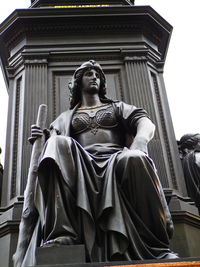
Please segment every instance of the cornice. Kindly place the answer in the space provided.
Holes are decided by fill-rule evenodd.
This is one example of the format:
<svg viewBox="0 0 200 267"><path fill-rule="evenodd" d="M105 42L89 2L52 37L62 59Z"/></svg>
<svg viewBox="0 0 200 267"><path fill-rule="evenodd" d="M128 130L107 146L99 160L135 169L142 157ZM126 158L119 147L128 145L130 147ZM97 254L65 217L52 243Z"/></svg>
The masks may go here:
<svg viewBox="0 0 200 267"><path fill-rule="evenodd" d="M160 60L165 61L166 54L172 30L172 26L165 20L153 9L149 6L114 6L112 7L95 7L73 8L39 8L17 9L0 25L0 43L1 57L2 65L6 78L8 75L6 68L11 49L16 46L21 40L25 40L31 36L35 36L39 37L40 35L51 36L55 36L71 34L91 34L95 33L118 34L134 34L138 33L146 36L147 40L154 43L158 48L160 56Z"/></svg>
<svg viewBox="0 0 200 267"><path fill-rule="evenodd" d="M146 22L137 18L133 20L124 15L117 19L113 19L112 17L102 18L104 17L100 17L96 23L96 18L87 17L83 20L77 17L73 20L68 17L69 21L61 19L53 21L49 20L42 21L38 20L37 21L27 20L27 22L23 21L19 21L15 26L11 27L6 31L2 35L3 41L5 45L9 48L16 46L19 41L24 38L28 35L35 35L39 36L40 34L45 35L52 35L76 33L76 34L81 33L89 34L96 33L114 33L121 34L130 33L135 33L139 32L147 36L147 38L157 45L159 50L160 55L164 58L165 56L166 48L168 44L169 35L158 30L157 27L152 26L152 29L146 27Z"/></svg>
<svg viewBox="0 0 200 267"><path fill-rule="evenodd" d="M77 8L79 7L73 8L50 8L18 9L13 12L0 26L0 34L4 33L7 30L14 24L18 21L22 20L39 19L53 19L69 18L76 17L80 18L91 17L95 17L98 22L98 17L117 16L126 16L126 17L130 16L139 17L144 19L147 18L153 22L157 24L157 26L163 29L169 33L172 31L172 26L157 13L154 9L149 6L122 6L120 7L87 7Z"/></svg>
<svg viewBox="0 0 200 267"><path fill-rule="evenodd" d="M145 35L157 45L163 59L165 58L172 30L172 26L165 20L153 9L149 6L120 6L122 7L82 8L47 8L19 9L14 11L0 26L0 43L8 48L16 45L19 40L29 35L49 34L54 35L61 33L69 34L70 33L94 33L98 32L111 33L134 33L139 32Z"/></svg>

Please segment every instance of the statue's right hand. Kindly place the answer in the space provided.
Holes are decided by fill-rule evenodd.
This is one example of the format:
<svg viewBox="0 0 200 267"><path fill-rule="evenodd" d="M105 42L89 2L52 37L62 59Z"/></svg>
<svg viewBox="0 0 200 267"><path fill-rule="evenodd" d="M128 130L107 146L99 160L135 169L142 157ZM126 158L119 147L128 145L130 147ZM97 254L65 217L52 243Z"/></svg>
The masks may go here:
<svg viewBox="0 0 200 267"><path fill-rule="evenodd" d="M28 139L28 140L31 144L35 144L34 143L37 139L42 137L43 135L43 130L41 130L41 128L37 125L32 125L31 128L31 135Z"/></svg>

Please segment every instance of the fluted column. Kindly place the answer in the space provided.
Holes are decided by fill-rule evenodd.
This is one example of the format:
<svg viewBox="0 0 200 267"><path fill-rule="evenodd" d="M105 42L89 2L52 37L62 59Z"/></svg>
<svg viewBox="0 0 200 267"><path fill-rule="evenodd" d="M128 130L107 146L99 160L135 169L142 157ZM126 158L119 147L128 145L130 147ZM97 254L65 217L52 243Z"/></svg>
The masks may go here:
<svg viewBox="0 0 200 267"><path fill-rule="evenodd" d="M13 193L14 190L15 192L16 184L16 158L15 158L17 147L17 138L16 131L14 130L17 126L15 122L19 115L19 90L20 92L19 85L17 89L17 80L14 76L12 67L8 69L9 77L9 91L8 89L9 95L8 109L7 120L7 128L6 141L6 145L5 150L6 148L5 159L4 172L2 188L1 206L6 206L9 202L12 197ZM14 138L14 134L15 132L15 136ZM13 168L14 166L14 170L13 172Z"/></svg>
<svg viewBox="0 0 200 267"><path fill-rule="evenodd" d="M36 122L37 113L39 105L43 103L47 104L48 85L47 68L47 59L38 59L36 60L25 60L25 76L24 87L23 108L22 129L21 127L22 141L21 152L19 155L19 159L21 154L21 163L18 167L18 171L20 167L21 178L20 184L18 184L17 193L23 194L24 189L26 184L28 170L29 166L31 147L27 141L30 134L30 126Z"/></svg>
<svg viewBox="0 0 200 267"><path fill-rule="evenodd" d="M10 83L10 98L8 120L9 131L7 133L6 169L4 183L4 192L2 198L2 204L5 206L15 201L15 199L23 195L26 183L30 159L31 146L28 142L28 138L30 135L30 126L36 122L37 113L39 105L43 103L47 104L48 86L48 79L47 75L48 71L46 58L34 59L22 59L23 61L19 68L13 70L14 76Z"/></svg>
<svg viewBox="0 0 200 267"><path fill-rule="evenodd" d="M145 108L150 115L151 119L155 123L157 129L154 138L151 142L149 146L149 151L151 156L154 160L156 165L161 182L164 188L171 188L182 191L185 190L177 183L178 179L177 175L180 175L180 173L176 172L177 167L177 163L172 156L172 153L167 128L166 121L164 117L165 116L161 102L159 91L159 85L157 81L157 76L156 72L151 72L150 69L151 69L148 65L148 58L145 56L134 57L125 57L125 67L127 78L129 93L130 97L130 101L137 106Z"/></svg>

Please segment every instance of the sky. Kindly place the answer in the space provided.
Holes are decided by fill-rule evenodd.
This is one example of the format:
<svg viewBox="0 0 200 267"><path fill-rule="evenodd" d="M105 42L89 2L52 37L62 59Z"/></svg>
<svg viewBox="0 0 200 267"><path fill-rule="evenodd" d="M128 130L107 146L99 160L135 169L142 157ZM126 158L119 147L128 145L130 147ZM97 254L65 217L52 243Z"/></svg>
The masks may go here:
<svg viewBox="0 0 200 267"><path fill-rule="evenodd" d="M183 134L190 133L200 133L200 123L199 119L200 101L200 55L199 51L200 43L200 33L199 35L200 17L199 13L200 7L200 0L194 0L190 1L182 0L135 0L135 5L149 5L153 8L166 20L173 26L173 31L168 51L164 72L164 78L172 119L177 140L179 140ZM2 154L0 157L2 164L4 163L5 141L8 98L4 80L0 70L0 146L2 149ZM0 23L10 14L16 9L21 8L29 8L31 0L8 0L5 2L0 0Z"/></svg>

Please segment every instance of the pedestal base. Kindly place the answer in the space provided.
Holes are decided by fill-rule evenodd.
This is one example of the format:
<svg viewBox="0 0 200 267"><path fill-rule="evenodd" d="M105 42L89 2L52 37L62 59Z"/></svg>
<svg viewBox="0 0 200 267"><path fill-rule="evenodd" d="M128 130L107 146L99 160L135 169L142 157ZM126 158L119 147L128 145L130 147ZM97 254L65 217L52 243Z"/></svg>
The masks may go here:
<svg viewBox="0 0 200 267"><path fill-rule="evenodd" d="M70 245L70 246L50 247L37 248L36 253L36 262L37 262L36 266L41 265L41 266L45 265L54 266L58 264L63 264L80 263L84 263L86 262L85 257L85 246L83 245Z"/></svg>
<svg viewBox="0 0 200 267"><path fill-rule="evenodd" d="M155 260L135 261L120 262L106 263L82 263L76 264L72 263L62 264L53 264L43 265L31 266L34 267L200 267L200 258L187 258L183 259L165 260Z"/></svg>

